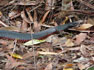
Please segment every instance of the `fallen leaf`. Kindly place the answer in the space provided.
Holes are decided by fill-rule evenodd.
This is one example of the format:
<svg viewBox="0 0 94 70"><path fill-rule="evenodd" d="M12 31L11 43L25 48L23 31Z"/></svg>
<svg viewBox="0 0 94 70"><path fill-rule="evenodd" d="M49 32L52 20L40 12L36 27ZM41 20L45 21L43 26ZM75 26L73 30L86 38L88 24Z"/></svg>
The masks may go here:
<svg viewBox="0 0 94 70"><path fill-rule="evenodd" d="M27 22L23 20L22 26L20 28L21 32L26 32L28 28L28 26Z"/></svg>
<svg viewBox="0 0 94 70"><path fill-rule="evenodd" d="M26 0L22 0L19 2L14 4L17 5L37 5L39 3L37 2L33 0L33 1ZM39 0L39 2L40 2L40 1Z"/></svg>
<svg viewBox="0 0 94 70"><path fill-rule="evenodd" d="M52 70L52 63L49 63L44 70Z"/></svg>
<svg viewBox="0 0 94 70"><path fill-rule="evenodd" d="M87 22L93 25L94 25L94 18L88 18Z"/></svg>
<svg viewBox="0 0 94 70"><path fill-rule="evenodd" d="M2 21L0 19L0 24L4 26L5 27L9 27L9 25L8 25Z"/></svg>
<svg viewBox="0 0 94 70"><path fill-rule="evenodd" d="M34 21L38 21L36 20L38 19L36 10L34 10Z"/></svg>
<svg viewBox="0 0 94 70"><path fill-rule="evenodd" d="M45 21L45 20L50 11L49 9L44 15L41 21L39 22L42 23Z"/></svg>
<svg viewBox="0 0 94 70"><path fill-rule="evenodd" d="M7 41L0 39L0 44L4 45L8 45L8 41Z"/></svg>
<svg viewBox="0 0 94 70"><path fill-rule="evenodd" d="M39 51L38 54L45 55L57 55L59 53L51 52L45 52Z"/></svg>
<svg viewBox="0 0 94 70"><path fill-rule="evenodd" d="M38 44L45 42L45 40L41 40L33 39L23 44L26 46L28 46Z"/></svg>
<svg viewBox="0 0 94 70"><path fill-rule="evenodd" d="M22 11L21 14L22 19L28 23L32 23L31 22L26 16L25 11Z"/></svg>
<svg viewBox="0 0 94 70"><path fill-rule="evenodd" d="M33 25L34 32L39 32L41 29L41 24L40 24L36 21L32 22L34 23L34 27Z"/></svg>
<svg viewBox="0 0 94 70"><path fill-rule="evenodd" d="M68 64L64 65L65 68L69 68L73 66L73 64Z"/></svg>
<svg viewBox="0 0 94 70"><path fill-rule="evenodd" d="M77 63L77 67L78 66L80 70L83 70L88 66L81 63Z"/></svg>
<svg viewBox="0 0 94 70"><path fill-rule="evenodd" d="M0 10L0 19L3 15L1 11Z"/></svg>
<svg viewBox="0 0 94 70"><path fill-rule="evenodd" d="M5 70L8 69L6 70L11 70L11 69L20 65L24 65L26 64L22 62L18 62L10 56L8 55L6 55L6 56L8 60L6 64L5 65Z"/></svg>
<svg viewBox="0 0 94 70"><path fill-rule="evenodd" d="M17 27L11 26L7 27L1 27L0 30L4 30L13 31L19 31Z"/></svg>
<svg viewBox="0 0 94 70"><path fill-rule="evenodd" d="M93 26L92 24L82 24L81 26L76 29L80 30L84 30L89 28Z"/></svg>
<svg viewBox="0 0 94 70"><path fill-rule="evenodd" d="M65 46L69 46L67 47L71 46L74 46L74 44L71 39L69 39L65 42Z"/></svg>
<svg viewBox="0 0 94 70"><path fill-rule="evenodd" d="M75 70L72 68L65 68L62 70Z"/></svg>
<svg viewBox="0 0 94 70"><path fill-rule="evenodd" d="M73 60L73 62L80 62L78 63L83 62L84 62L88 61L88 59L84 57L80 57L80 58Z"/></svg>
<svg viewBox="0 0 94 70"><path fill-rule="evenodd" d="M23 59L25 59L29 58L33 56L38 56L38 53L36 52L32 53L34 52L29 52L23 55Z"/></svg>
<svg viewBox="0 0 94 70"><path fill-rule="evenodd" d="M18 59L22 59L24 58L20 55L15 53L10 53L11 56Z"/></svg>
<svg viewBox="0 0 94 70"><path fill-rule="evenodd" d="M33 16L32 18L30 11L29 13L29 9L26 9L26 11L28 15L31 22L33 22L34 21Z"/></svg>
<svg viewBox="0 0 94 70"><path fill-rule="evenodd" d="M33 25L34 32L39 32L41 29L41 24L39 24L38 20L37 22L38 18L37 20L38 16L37 18L37 13L35 9L34 14L34 27Z"/></svg>
<svg viewBox="0 0 94 70"><path fill-rule="evenodd" d="M79 45L81 43L86 39L87 35L86 33L81 33L78 35L76 35L75 39L77 39L73 42L75 42L75 44Z"/></svg>
<svg viewBox="0 0 94 70"><path fill-rule="evenodd" d="M56 41L57 42L58 41L58 37L54 35L51 35L45 39L46 41L51 43Z"/></svg>
<svg viewBox="0 0 94 70"><path fill-rule="evenodd" d="M56 0L51 1L53 0L46 0L45 5L45 10L51 10L55 9L54 3L55 5L56 1Z"/></svg>
<svg viewBox="0 0 94 70"><path fill-rule="evenodd" d="M90 57L91 55L89 48L91 47L85 45L81 45L80 50L83 56L86 57Z"/></svg>
<svg viewBox="0 0 94 70"><path fill-rule="evenodd" d="M89 67L85 70L94 70L94 66L90 66L92 67Z"/></svg>
<svg viewBox="0 0 94 70"><path fill-rule="evenodd" d="M14 10L10 12L8 16L9 16L10 19L15 17L18 13L19 12Z"/></svg>

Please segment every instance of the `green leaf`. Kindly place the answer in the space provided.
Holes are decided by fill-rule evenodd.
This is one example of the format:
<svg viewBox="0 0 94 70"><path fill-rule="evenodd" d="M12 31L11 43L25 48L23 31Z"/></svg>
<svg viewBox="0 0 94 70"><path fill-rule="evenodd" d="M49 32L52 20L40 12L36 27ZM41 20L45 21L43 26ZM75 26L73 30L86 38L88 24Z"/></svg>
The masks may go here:
<svg viewBox="0 0 94 70"><path fill-rule="evenodd" d="M86 70L94 70L94 65L93 67L90 67Z"/></svg>

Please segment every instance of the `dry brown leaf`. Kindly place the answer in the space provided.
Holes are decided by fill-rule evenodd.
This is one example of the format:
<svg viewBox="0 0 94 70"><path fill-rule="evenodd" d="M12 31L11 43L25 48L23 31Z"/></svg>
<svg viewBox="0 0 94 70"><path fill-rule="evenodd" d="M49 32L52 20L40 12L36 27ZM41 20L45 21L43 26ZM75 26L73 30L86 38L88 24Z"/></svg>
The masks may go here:
<svg viewBox="0 0 94 70"><path fill-rule="evenodd" d="M13 31L17 31L18 33L19 29L17 27L13 26L8 26L10 27L1 27L0 30L4 30Z"/></svg>
<svg viewBox="0 0 94 70"><path fill-rule="evenodd" d="M18 13L18 11L12 11L9 13L9 17L10 19L15 17Z"/></svg>
<svg viewBox="0 0 94 70"><path fill-rule="evenodd" d="M4 26L5 27L10 27L8 25L0 20L0 24Z"/></svg>
<svg viewBox="0 0 94 70"><path fill-rule="evenodd" d="M22 22L20 21L15 21L16 28L20 31L22 24Z"/></svg>
<svg viewBox="0 0 94 70"><path fill-rule="evenodd" d="M38 53L37 52L33 53L34 52L29 52L27 53L22 56L24 60L25 59L29 58L33 56L38 56Z"/></svg>
<svg viewBox="0 0 94 70"><path fill-rule="evenodd" d="M66 44L64 45L69 47L70 46L74 46L74 42L73 44L72 39L68 39L65 43Z"/></svg>
<svg viewBox="0 0 94 70"><path fill-rule="evenodd" d="M77 64L80 70L84 70L87 66L83 64L79 63Z"/></svg>
<svg viewBox="0 0 94 70"><path fill-rule="evenodd" d="M81 33L78 35L76 35L75 40L76 38L75 43L77 45L78 45L84 41L86 39L87 35L86 33Z"/></svg>
<svg viewBox="0 0 94 70"><path fill-rule="evenodd" d="M23 21L22 25L20 29L22 32L26 32L28 28L28 26L27 22L23 20Z"/></svg>
<svg viewBox="0 0 94 70"><path fill-rule="evenodd" d="M8 58L7 64L6 62L5 67L5 69L10 70L15 67L20 66L18 65L22 65L26 64L22 62L18 62L10 56L8 55L5 56Z"/></svg>
<svg viewBox="0 0 94 70"><path fill-rule="evenodd" d="M92 24L82 24L81 26L76 29L80 30L84 30L89 28L93 26Z"/></svg>
<svg viewBox="0 0 94 70"><path fill-rule="evenodd" d="M13 11L8 14L10 15L8 15L10 19L13 19L19 16L20 16L21 12L19 11L17 11L13 10Z"/></svg>
<svg viewBox="0 0 94 70"><path fill-rule="evenodd" d="M27 13L29 17L30 21L34 23L33 30L34 28L34 32L39 32L41 28L41 26L37 21L37 14L35 10L34 13L34 18L31 16L30 11L29 13L27 9Z"/></svg>
<svg viewBox="0 0 94 70"><path fill-rule="evenodd" d="M44 70L52 70L52 63L49 63Z"/></svg>
<svg viewBox="0 0 94 70"><path fill-rule="evenodd" d="M34 21L34 27L33 25L34 32L39 32L41 29L41 24L40 24L36 21Z"/></svg>
<svg viewBox="0 0 94 70"><path fill-rule="evenodd" d="M93 25L94 25L94 18L90 18L86 21L89 23Z"/></svg>
<svg viewBox="0 0 94 70"><path fill-rule="evenodd" d="M70 1L70 10L74 10L73 1Z"/></svg>
<svg viewBox="0 0 94 70"><path fill-rule="evenodd" d="M46 5L45 3L46 7L45 5L45 10L50 10L55 8L54 4L56 3L56 0L46 0Z"/></svg>
<svg viewBox="0 0 94 70"><path fill-rule="evenodd" d="M11 49L13 49L13 41L10 45L9 41L4 40L6 41L2 40L0 40L0 44L3 44L3 46L0 50L6 51L10 52Z"/></svg>
<svg viewBox="0 0 94 70"><path fill-rule="evenodd" d="M48 37L47 36L46 41L52 43L53 46L60 45L64 44L66 42L67 38L66 37L58 38L57 35L52 35Z"/></svg>
<svg viewBox="0 0 94 70"><path fill-rule="evenodd" d="M22 19L28 23L31 23L31 21L26 17L25 12L26 11L22 11L21 14Z"/></svg>
<svg viewBox="0 0 94 70"><path fill-rule="evenodd" d="M52 35L48 37L47 36L46 41L51 43L51 41L54 45L54 42L58 42L58 37L56 35Z"/></svg>
<svg viewBox="0 0 94 70"><path fill-rule="evenodd" d="M14 42L12 42L7 46L7 50L13 49L14 47Z"/></svg>
<svg viewBox="0 0 94 70"><path fill-rule="evenodd" d="M8 41L2 40L0 38L0 44L4 45L8 45Z"/></svg>
<svg viewBox="0 0 94 70"><path fill-rule="evenodd" d="M43 51L48 52L50 51L53 52L52 45L51 43L45 42L45 43L38 45L41 47L37 50L41 51L39 50Z"/></svg>
<svg viewBox="0 0 94 70"><path fill-rule="evenodd" d="M26 11L28 15L31 22L34 22L34 20L30 13L28 9L26 9Z"/></svg>
<svg viewBox="0 0 94 70"><path fill-rule="evenodd" d="M34 1L26 0L22 0L19 2L14 4L17 5L34 5L38 4L38 1Z"/></svg>
<svg viewBox="0 0 94 70"><path fill-rule="evenodd" d="M5 5L9 3L9 0L1 0L0 3L0 5Z"/></svg>
<svg viewBox="0 0 94 70"><path fill-rule="evenodd" d="M86 57L92 56L90 54L89 48L88 50L88 46L84 45L81 45L81 46L80 50L82 54Z"/></svg>
<svg viewBox="0 0 94 70"><path fill-rule="evenodd" d="M44 15L41 21L39 22L42 23L45 21L45 20L50 11L49 9Z"/></svg>
<svg viewBox="0 0 94 70"><path fill-rule="evenodd" d="M37 13L35 9L34 12L34 21L37 21Z"/></svg>
<svg viewBox="0 0 94 70"><path fill-rule="evenodd" d="M71 48L67 48L67 50L72 50L70 51L76 50L80 50L80 47L75 47Z"/></svg>

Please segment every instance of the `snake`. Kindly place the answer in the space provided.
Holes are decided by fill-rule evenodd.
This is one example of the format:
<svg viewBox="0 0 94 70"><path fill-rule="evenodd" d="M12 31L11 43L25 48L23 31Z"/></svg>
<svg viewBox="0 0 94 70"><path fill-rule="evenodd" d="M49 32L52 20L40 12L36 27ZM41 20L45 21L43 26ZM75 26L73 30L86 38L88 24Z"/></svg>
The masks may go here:
<svg viewBox="0 0 94 70"><path fill-rule="evenodd" d="M5 38L9 39L13 39L12 40L16 39L22 42L24 42L34 39L39 39L40 40L46 38L51 35L54 34L58 33L69 28L77 25L79 23L75 22L70 22L72 23L63 24L65 25L60 25L53 27L50 28L36 33L31 34L29 33L24 33L13 31L4 30L0 30L0 38L2 38L7 39Z"/></svg>

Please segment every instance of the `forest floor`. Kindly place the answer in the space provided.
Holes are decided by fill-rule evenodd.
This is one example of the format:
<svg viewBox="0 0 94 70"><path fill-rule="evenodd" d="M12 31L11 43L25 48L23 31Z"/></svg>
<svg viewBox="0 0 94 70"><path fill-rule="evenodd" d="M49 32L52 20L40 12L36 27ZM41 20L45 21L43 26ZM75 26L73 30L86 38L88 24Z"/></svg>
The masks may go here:
<svg viewBox="0 0 94 70"><path fill-rule="evenodd" d="M92 0L0 0L0 70L94 70L94 1ZM78 23L76 26L72 25L74 27L65 27L68 26L73 23ZM63 30L64 29L59 27L61 26L65 28L64 30ZM31 39L26 39L30 36ZM28 35L29 33L29 36L25 36L24 34ZM40 34L36 35L34 35L38 33ZM41 37L43 39L40 39L40 35ZM59 30L59 28L62 29L62 30ZM49 34L47 33L52 32ZM57 28L57 29L54 28L58 27ZM47 34L46 36L44 35ZM24 37L24 41L23 39Z"/></svg>

